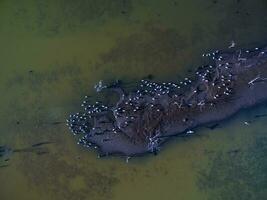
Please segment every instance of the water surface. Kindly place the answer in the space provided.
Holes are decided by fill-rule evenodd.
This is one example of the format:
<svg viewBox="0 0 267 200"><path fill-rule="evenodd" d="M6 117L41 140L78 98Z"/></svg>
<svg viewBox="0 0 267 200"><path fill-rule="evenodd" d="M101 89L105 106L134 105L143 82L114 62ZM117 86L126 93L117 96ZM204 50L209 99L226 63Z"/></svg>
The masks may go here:
<svg viewBox="0 0 267 200"><path fill-rule="evenodd" d="M163 147L159 155L133 159L127 164L121 158L107 158L99 160L94 152L81 148L63 123L68 114L80 110L80 103L84 96L93 94L93 85L101 79L106 80L121 79L127 81L134 81L151 74L158 80L178 80L202 63L201 54L207 51L224 48L233 40L242 48L267 44L267 3L263 0L182 0L176 1L164 0L113 0L85 1L55 0L51 1L31 0L24 1L14 0L2 0L0 4L0 65L1 69L0 78L1 104L0 111L0 145L6 145L14 149L25 149L36 143L47 141L53 142L37 148L6 155L11 160L7 161L0 157L0 200L22 200L49 199L53 200L106 199L154 199L212 200L233 199L263 199L267 193L266 188L266 120L265 116L254 119L254 115L267 113L266 105L245 111L222 123L216 129L200 128L196 136L188 138L178 138ZM244 125L243 121L253 121L249 126Z"/></svg>

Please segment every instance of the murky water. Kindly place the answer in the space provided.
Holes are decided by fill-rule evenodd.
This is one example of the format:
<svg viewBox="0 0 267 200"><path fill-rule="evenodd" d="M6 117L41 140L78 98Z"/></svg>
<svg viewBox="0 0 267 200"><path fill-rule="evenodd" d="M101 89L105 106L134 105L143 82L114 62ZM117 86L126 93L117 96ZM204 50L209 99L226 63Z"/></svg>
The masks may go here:
<svg viewBox="0 0 267 200"><path fill-rule="evenodd" d="M1 0L0 5L0 88L1 94L0 105L0 146L5 145L18 151L8 153L0 157L0 200L26 200L44 199L59 200L112 199L116 200L127 199L179 199L186 200L263 199L267 196L266 123L267 118L263 116L254 118L255 115L267 113L266 105L242 112L212 130L202 127L193 138L178 138L163 147L159 155L133 159L127 164L120 158L107 158L99 160L94 152L86 150L76 145L76 141L63 123L67 115L78 110L84 95L93 93L93 85L101 79L106 80L119 79L133 81L151 74L158 80L177 80L201 63L201 52L228 47L229 41L234 40L241 47L267 44L267 0L151 0L87 0L49 0L45 1L37 0ZM32 149L30 145L46 141L52 142ZM243 121L252 121L249 126L244 125Z"/></svg>

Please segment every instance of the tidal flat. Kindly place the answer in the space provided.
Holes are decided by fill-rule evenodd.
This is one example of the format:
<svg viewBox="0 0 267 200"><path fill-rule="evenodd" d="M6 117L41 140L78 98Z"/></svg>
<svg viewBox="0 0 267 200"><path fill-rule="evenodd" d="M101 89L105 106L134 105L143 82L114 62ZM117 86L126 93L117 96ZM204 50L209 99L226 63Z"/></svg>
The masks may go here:
<svg viewBox="0 0 267 200"><path fill-rule="evenodd" d="M0 54L0 89L2 93L0 119L1 132L0 137L0 146L5 146L12 150L17 149L30 149L35 143L52 142L34 148L43 148L36 150L5 153L4 159L0 158L0 200L22 200L49 199L53 200L102 199L118 200L123 199L181 199L185 200L228 199L261 199L266 195L265 184L266 169L265 145L267 104L241 112L212 129L208 126L197 129L195 136L175 139L168 144L168 148L162 148L160 154L136 159L130 159L128 163L119 158L98 159L94 151L89 151L79 146L65 125L65 120L69 114L79 109L84 95L93 95L93 85L100 80L112 80L135 81L152 74L156 81L175 81L186 76L203 62L201 54L215 50L228 48L230 42L234 40L238 48L245 49L257 46L266 45L267 35L266 1L262 0L249 1L215 0L182 0L178 1L168 0L129 0L71 1L67 0L45 1L34 0L24 1L10 0L0 2L0 39L1 43Z"/></svg>

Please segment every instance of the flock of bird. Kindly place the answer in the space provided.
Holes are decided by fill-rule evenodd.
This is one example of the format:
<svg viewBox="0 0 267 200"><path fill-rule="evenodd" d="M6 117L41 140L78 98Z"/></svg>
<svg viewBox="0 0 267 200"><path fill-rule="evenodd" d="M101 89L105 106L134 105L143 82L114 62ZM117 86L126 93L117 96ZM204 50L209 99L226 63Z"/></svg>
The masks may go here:
<svg viewBox="0 0 267 200"><path fill-rule="evenodd" d="M142 129L143 124L147 125L145 113L152 113L156 120L161 120L163 115L167 112L171 105L176 105L178 110L186 106L197 108L201 111L207 106L213 106L219 101L226 99L232 94L236 78L236 70L244 70L236 66L236 63L242 64L241 66L250 67L258 63L250 58L256 55L264 57L267 53L264 49L257 48L243 52L229 53L223 53L218 50L201 55L207 57L213 60L214 65L207 65L199 67L195 73L193 78L186 77L182 80L175 82L165 82L159 83L144 79L141 80L134 91L126 93L121 86L116 85L108 86L101 81L94 88L99 92L103 89L112 89L119 94L119 99L115 105L111 106L107 106L100 102L95 102L95 104L90 104L89 99L86 95L82 105L83 111L70 115L66 122L69 128L74 135L83 134L78 143L89 148L98 148L106 142L112 142L112 135L125 134L132 138L138 133L144 136L144 141L147 146L148 151L154 151L159 149L161 133L156 128L152 134L145 131L146 127ZM103 137L101 141L93 140L94 136L101 135L108 135Z"/></svg>

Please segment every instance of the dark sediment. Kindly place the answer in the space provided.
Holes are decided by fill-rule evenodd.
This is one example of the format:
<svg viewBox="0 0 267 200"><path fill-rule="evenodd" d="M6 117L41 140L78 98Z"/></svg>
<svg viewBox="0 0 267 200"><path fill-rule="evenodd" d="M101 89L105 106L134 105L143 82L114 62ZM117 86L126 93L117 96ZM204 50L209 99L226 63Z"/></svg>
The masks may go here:
<svg viewBox="0 0 267 200"><path fill-rule="evenodd" d="M98 92L105 90L110 90L115 92L119 95L119 99L114 106L107 106L97 101L94 105L89 104L87 96L83 103L84 111L71 115L66 123L74 134L81 134L82 136L78 143L86 147L98 149L101 155L116 155L135 156L150 152L154 153L159 151L161 145L173 136L183 134L189 134L193 133L192 129L205 124L222 120L229 117L241 109L253 106L267 100L267 47L264 48L256 48L249 50L238 50L226 52L217 51L203 55L203 57L209 57L212 64L199 67L192 77L187 77L183 80L178 82L167 82L159 83L145 79L140 81L140 83L134 91L126 93L119 82L109 86L103 85L102 81L95 87Z"/></svg>

